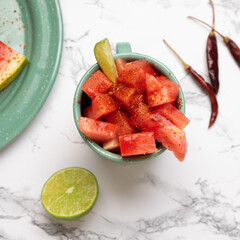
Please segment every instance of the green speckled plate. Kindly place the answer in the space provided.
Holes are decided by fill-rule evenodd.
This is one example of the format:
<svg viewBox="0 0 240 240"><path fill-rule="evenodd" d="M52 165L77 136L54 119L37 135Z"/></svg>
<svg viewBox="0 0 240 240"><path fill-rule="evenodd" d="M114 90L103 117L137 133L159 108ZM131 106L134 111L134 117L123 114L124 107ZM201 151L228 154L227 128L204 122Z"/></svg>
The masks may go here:
<svg viewBox="0 0 240 240"><path fill-rule="evenodd" d="M58 0L0 0L0 40L7 44L14 49L28 57L30 63L14 81L5 90L0 92L0 149L4 147L23 131L34 118L42 106L50 92L58 72L59 65L61 57L63 37L62 21L60 5Z"/></svg>

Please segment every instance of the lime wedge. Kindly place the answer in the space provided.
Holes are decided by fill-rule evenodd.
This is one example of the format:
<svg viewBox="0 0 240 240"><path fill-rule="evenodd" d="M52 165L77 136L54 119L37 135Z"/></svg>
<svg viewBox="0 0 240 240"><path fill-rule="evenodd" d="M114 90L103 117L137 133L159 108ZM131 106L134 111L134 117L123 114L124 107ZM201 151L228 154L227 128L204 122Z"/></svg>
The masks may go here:
<svg viewBox="0 0 240 240"><path fill-rule="evenodd" d="M118 76L118 74L115 63L113 57L110 44L108 39L106 37L105 39L95 44L94 51L95 57L102 70L107 77L114 83L116 83L116 80Z"/></svg>
<svg viewBox="0 0 240 240"><path fill-rule="evenodd" d="M98 184L96 179L94 175L89 171L83 168L74 167L72 168L67 168L59 171L50 177L43 187L41 195L42 204L48 213L57 218L65 220L75 220L84 215L92 208L97 198L98 192Z"/></svg>

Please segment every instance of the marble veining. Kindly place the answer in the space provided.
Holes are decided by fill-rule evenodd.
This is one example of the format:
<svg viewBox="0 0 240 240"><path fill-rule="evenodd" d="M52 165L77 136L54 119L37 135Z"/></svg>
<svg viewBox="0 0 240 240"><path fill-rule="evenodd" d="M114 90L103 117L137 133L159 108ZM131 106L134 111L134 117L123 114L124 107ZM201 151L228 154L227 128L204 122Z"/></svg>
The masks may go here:
<svg viewBox="0 0 240 240"><path fill-rule="evenodd" d="M208 0L139 0L125 0L121 1L99 0L84 1L72 0L61 0L64 28L64 41L62 59L58 76L50 95L36 118L22 134L0 152L0 240L114 240L240 240L240 234L240 133L239 116L240 103L238 99L240 84L240 71L222 40L218 37L220 76L220 90L217 97L219 102L219 115L215 124L211 129L207 129L211 108L209 99L184 69L179 61L162 42L163 38L167 39L185 60L209 82L205 57L205 46L209 29L200 24L187 19L187 15L193 15L211 23L212 13ZM187 157L183 163L179 163L169 151L158 157L142 164L127 166L116 164L102 158L89 149L78 133L73 119L72 106L75 89L86 70L96 62L93 52L94 44L105 37L109 38L113 52L116 53L116 42L129 41L133 51L149 55L162 61L173 71L180 83L186 99L186 114L191 121L186 130L188 145ZM95 206L90 213L77 221L67 222L55 219L48 214L41 205L41 188L46 181L55 171L72 166L86 167L95 174L99 183L99 196ZM213 0L215 4L217 29L240 45L239 38L240 22L239 18L240 4L239 0Z"/></svg>
<svg viewBox="0 0 240 240"><path fill-rule="evenodd" d="M104 233L98 233L98 227L93 225L87 232L82 226L87 225L87 219L82 219L72 223L55 220L45 213L39 199L27 198L19 192L11 192L9 188L0 187L1 202L0 213L0 223L8 222L10 226L16 226L24 220L22 219L27 219L24 228L30 228L30 234L34 234L37 228L40 233L45 234L52 239L98 239L102 240L113 239L137 239L142 240L155 239L173 233L175 228L186 231L200 225L203 231L208 231L213 234L216 234L216 240L219 235L223 234L231 239L239 239L240 235L240 207L239 203L235 206L223 195L221 191L210 185L207 180L198 179L194 188L199 193L195 193L183 188L176 188L165 182L159 181L158 176L153 176L147 172L143 179L138 180L138 184L149 183L152 187L157 189L165 194L173 201L177 203L175 208L159 216L152 218L146 218L142 217L133 221L129 221L125 222L107 218L93 211L90 214L91 219L104 226L104 230L110 229ZM1 228L6 224L1 224L0 233L2 239L22 239L6 232ZM165 238L168 239L189 239L183 235L173 238ZM239 191L235 197L239 197ZM114 233L110 230L114 228Z"/></svg>

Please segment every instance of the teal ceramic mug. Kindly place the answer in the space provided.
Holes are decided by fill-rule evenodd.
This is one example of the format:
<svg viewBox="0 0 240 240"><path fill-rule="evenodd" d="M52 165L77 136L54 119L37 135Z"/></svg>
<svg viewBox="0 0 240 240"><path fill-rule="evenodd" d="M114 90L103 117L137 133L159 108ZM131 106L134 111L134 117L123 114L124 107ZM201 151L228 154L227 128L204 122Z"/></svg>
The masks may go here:
<svg viewBox="0 0 240 240"><path fill-rule="evenodd" d="M85 73L78 85L75 93L73 105L74 120L77 128L80 134L89 147L94 151L103 157L109 159L114 162L126 164L132 164L139 163L158 156L163 153L167 149L160 145L158 147L158 151L152 154L140 155L125 157L123 157L119 154L113 153L103 149L100 145L89 139L79 129L77 120L78 120L80 116L83 116L83 110L90 104L90 100L87 96L82 90L81 88L85 81L96 71L100 69L100 66L97 64L95 64ZM129 43L117 43L117 53L114 58L120 57L128 61L131 61L141 59L146 59L152 66L157 73L162 74L166 76L171 80L179 84L178 80L176 78L170 69L162 63L155 59L146 55L131 52L131 47ZM178 109L183 113L185 113L185 102L183 92L180 86L179 98L181 109Z"/></svg>

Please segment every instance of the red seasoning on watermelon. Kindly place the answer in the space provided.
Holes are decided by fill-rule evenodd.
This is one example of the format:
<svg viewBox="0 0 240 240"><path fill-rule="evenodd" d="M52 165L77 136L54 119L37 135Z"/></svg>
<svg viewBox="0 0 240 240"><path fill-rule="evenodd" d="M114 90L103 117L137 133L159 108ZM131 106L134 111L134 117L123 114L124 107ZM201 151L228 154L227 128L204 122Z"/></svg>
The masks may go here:
<svg viewBox="0 0 240 240"><path fill-rule="evenodd" d="M132 87L126 86L122 84L115 84L112 91L113 96L116 100L120 102L125 109L129 106L130 102L132 102L134 98L134 95L136 91L136 89Z"/></svg>
<svg viewBox="0 0 240 240"><path fill-rule="evenodd" d="M121 84L121 83L131 87L133 87L135 88L137 92L141 93L144 92L145 88L145 73L141 68L137 68L136 66L129 65L125 65L124 69L121 72L118 78L117 79L117 83Z"/></svg>
<svg viewBox="0 0 240 240"><path fill-rule="evenodd" d="M13 81L28 63L28 59L23 55L17 52L2 42L0 40L0 91Z"/></svg>
<svg viewBox="0 0 240 240"><path fill-rule="evenodd" d="M161 114L163 116L175 125L181 129L183 129L187 126L190 121L186 116L175 107L172 104L168 103L166 104L164 104L156 108L152 111L152 114L157 113Z"/></svg>
<svg viewBox="0 0 240 240"><path fill-rule="evenodd" d="M137 132L137 130L134 126L130 124L127 114L119 110L117 111L115 111L109 114L105 117L106 121L113 124L116 124L118 128L117 132L118 136L120 136L135 133Z"/></svg>
<svg viewBox="0 0 240 240"><path fill-rule="evenodd" d="M101 119L111 112L116 111L119 107L112 97L107 94L97 94L95 98L92 101L92 103L90 107L86 108L86 109L84 112L84 116L94 119Z"/></svg>
<svg viewBox="0 0 240 240"><path fill-rule="evenodd" d="M101 70L99 70L97 71L91 75L91 77L83 84L82 89L91 99L95 98L96 94L101 93L106 93L113 85L113 84L105 75Z"/></svg>
<svg viewBox="0 0 240 240"><path fill-rule="evenodd" d="M165 103L173 103L177 100L180 88L180 86L165 77L159 77L158 79L153 76L154 75L146 74L146 85L148 100L148 104L150 108L155 107L161 105Z"/></svg>

